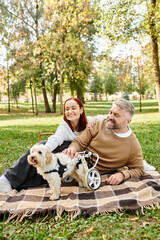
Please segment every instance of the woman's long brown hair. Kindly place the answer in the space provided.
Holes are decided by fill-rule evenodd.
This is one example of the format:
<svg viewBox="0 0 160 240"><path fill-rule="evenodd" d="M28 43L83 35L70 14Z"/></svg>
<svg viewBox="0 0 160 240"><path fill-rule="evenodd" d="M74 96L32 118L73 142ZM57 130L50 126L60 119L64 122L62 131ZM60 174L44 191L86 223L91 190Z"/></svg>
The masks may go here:
<svg viewBox="0 0 160 240"><path fill-rule="evenodd" d="M81 109L82 108L83 108L83 112L80 116L79 122L78 129L79 132L83 131L86 127L87 123L87 120L83 104L80 99L79 99L75 97L70 97L72 98L68 98L64 103L63 116L63 118L67 123L72 130L73 132L74 130L72 126L70 121L68 120L67 119L65 113L65 105L67 101L72 100L76 101Z"/></svg>

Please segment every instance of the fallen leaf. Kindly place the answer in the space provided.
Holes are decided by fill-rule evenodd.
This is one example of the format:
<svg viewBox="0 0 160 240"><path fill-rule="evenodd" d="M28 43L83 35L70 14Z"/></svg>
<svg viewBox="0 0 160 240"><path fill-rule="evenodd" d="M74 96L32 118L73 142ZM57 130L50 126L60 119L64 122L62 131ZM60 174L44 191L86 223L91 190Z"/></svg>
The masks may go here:
<svg viewBox="0 0 160 240"><path fill-rule="evenodd" d="M93 231L93 224L90 229L86 230L86 233L89 233Z"/></svg>
<svg viewBox="0 0 160 240"><path fill-rule="evenodd" d="M145 226L151 224L148 222L143 222L142 225Z"/></svg>
<svg viewBox="0 0 160 240"><path fill-rule="evenodd" d="M128 219L131 221L135 221L140 219L137 217L133 217Z"/></svg>

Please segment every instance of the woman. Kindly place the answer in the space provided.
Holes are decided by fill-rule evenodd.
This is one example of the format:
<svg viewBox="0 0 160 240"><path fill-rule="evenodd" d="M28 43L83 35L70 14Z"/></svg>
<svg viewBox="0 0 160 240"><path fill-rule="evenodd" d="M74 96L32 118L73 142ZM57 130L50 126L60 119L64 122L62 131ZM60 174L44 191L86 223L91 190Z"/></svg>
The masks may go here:
<svg viewBox="0 0 160 240"><path fill-rule="evenodd" d="M94 124L94 118L91 122L92 117L87 117L84 110L83 103L77 98L72 97L66 100L64 104L63 119L64 119L57 129L56 133L50 137L49 137L47 141L41 141L40 143L46 144L52 152L60 152L69 146L70 142L80 135L80 134L86 127L89 121L90 121L89 127ZM39 175L34 167L29 164L27 160L27 156L31 153L29 149L27 152L18 159L12 167L8 168L0 178L0 192L8 192L14 189L19 190L26 189L30 187L37 187L47 182Z"/></svg>

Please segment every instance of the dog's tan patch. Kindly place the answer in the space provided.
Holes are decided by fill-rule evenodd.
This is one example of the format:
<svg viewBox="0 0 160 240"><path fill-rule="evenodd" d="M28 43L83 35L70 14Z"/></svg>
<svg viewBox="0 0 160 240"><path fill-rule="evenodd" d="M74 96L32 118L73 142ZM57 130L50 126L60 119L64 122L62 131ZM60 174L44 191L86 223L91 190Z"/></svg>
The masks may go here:
<svg viewBox="0 0 160 240"><path fill-rule="evenodd" d="M46 154L46 164L50 164L52 160L52 153L49 151L47 151Z"/></svg>

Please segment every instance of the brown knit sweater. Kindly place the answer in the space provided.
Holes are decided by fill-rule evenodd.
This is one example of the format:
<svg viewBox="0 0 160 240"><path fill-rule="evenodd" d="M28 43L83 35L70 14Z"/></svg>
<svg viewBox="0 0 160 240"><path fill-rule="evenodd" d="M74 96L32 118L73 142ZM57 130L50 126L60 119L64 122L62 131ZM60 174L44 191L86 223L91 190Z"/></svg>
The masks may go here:
<svg viewBox="0 0 160 240"><path fill-rule="evenodd" d="M95 153L99 154L99 160L96 166L97 169L101 174L106 173L110 173L123 167L127 165L128 169L119 170L124 174L126 180L127 179L133 177L138 177L144 174L144 168L142 154L140 145L136 137L133 133L128 137L124 138L119 137L111 130L106 127L106 119L102 120L97 118L96 124L91 128L86 128L78 138L72 142L70 146L74 146L77 152L86 150Z"/></svg>

